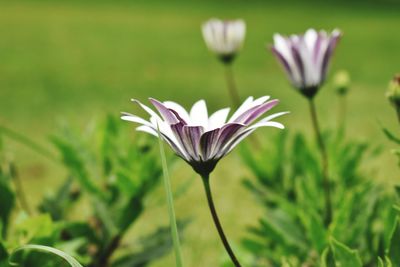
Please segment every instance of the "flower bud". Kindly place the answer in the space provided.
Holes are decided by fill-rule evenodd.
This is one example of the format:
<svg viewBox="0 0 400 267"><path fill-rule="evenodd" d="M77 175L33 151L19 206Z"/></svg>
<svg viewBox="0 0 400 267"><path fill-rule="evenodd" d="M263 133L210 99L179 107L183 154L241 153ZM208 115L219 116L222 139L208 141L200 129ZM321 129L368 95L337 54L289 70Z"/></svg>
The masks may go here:
<svg viewBox="0 0 400 267"><path fill-rule="evenodd" d="M344 70L339 70L334 76L333 81L334 87L338 95L344 95L348 92L350 84L350 77L348 72Z"/></svg>
<svg viewBox="0 0 400 267"><path fill-rule="evenodd" d="M399 74L395 76L389 84L388 91L387 90L386 96L389 100L392 105L397 109L395 110L400 110L400 76Z"/></svg>

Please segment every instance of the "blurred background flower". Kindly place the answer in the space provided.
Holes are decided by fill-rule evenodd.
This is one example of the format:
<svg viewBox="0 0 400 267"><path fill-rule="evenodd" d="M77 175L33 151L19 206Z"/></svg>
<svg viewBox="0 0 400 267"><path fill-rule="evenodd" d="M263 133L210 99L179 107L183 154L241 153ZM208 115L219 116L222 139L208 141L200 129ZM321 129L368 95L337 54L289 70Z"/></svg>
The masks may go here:
<svg viewBox="0 0 400 267"><path fill-rule="evenodd" d="M302 35L292 35L288 37L278 34L274 34L274 45L271 47L272 51L282 65L292 85L304 95L310 98L314 97L318 90L325 80L328 67L335 48L341 34L340 31L336 30L329 34L322 30L318 32L313 29L309 29Z"/></svg>
<svg viewBox="0 0 400 267"><path fill-rule="evenodd" d="M209 20L202 25L202 29L203 37L208 48L211 51L217 55L223 63L230 64L242 47L244 42L245 34L246 30L246 26L244 21L239 19L237 20L222 20L213 18Z"/></svg>

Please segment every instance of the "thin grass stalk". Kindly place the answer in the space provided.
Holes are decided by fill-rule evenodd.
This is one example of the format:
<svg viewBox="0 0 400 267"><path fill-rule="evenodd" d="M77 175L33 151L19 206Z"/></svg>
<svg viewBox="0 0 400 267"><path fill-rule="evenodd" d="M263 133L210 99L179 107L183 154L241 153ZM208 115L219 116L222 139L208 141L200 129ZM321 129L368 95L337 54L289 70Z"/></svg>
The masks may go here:
<svg viewBox="0 0 400 267"><path fill-rule="evenodd" d="M161 138L161 134L158 127L158 139L161 159L163 171L163 177L166 196L169 216L170 222L171 233L173 244L176 262L176 267L183 267L183 263L181 251L180 243L176 218L173 202L173 196L171 188L170 180L165 153L164 147Z"/></svg>
<svg viewBox="0 0 400 267"><path fill-rule="evenodd" d="M0 126L0 132L1 132L6 136L30 148L34 151L50 160L54 162L60 163L55 155L48 150L42 146L38 144L29 138L15 131L10 129L3 126Z"/></svg>

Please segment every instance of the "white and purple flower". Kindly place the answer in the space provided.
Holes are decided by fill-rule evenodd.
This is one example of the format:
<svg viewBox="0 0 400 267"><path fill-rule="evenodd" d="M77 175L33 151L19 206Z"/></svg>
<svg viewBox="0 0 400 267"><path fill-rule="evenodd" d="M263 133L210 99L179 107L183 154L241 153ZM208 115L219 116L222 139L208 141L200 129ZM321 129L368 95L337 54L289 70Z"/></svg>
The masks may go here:
<svg viewBox="0 0 400 267"><path fill-rule="evenodd" d="M206 102L203 100L196 102L188 113L181 105L171 101L161 102L155 99L150 98L150 101L159 113L158 115L154 110L136 100L132 101L139 104L150 116L150 120L146 120L135 115L124 113L121 118L125 120L141 124L137 130L146 132L158 137L158 130L164 140L168 143L178 156L182 158L191 165L196 172L202 175L211 173L218 161L227 154L246 137L259 127L268 126L283 128L285 127L280 123L272 121L273 119L286 113L287 112L274 113L260 120L258 120L263 114L278 104L279 100L269 100L269 96L265 96L257 99L250 97L228 118L230 109L226 108L219 110L208 116Z"/></svg>
<svg viewBox="0 0 400 267"><path fill-rule="evenodd" d="M313 29L309 29L303 35L292 35L288 37L278 34L274 34L274 45L271 47L272 51L284 68L290 81L295 88L299 89L301 93L310 98L312 98L317 92L319 88L325 80L331 57L341 36L341 32L339 30L335 30L330 34L328 34L324 31L317 31Z"/></svg>
<svg viewBox="0 0 400 267"><path fill-rule="evenodd" d="M245 36L246 28L245 22L241 19L235 20L222 20L213 18L209 20L202 25L202 31L205 42L209 50L213 52L225 63L231 63L238 51L242 48Z"/></svg>

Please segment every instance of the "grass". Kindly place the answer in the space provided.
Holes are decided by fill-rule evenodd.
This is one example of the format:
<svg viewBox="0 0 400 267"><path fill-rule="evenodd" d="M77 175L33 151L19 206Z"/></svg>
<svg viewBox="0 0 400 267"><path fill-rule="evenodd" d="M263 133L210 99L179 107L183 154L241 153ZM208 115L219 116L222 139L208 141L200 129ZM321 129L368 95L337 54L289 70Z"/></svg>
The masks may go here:
<svg viewBox="0 0 400 267"><path fill-rule="evenodd" d="M394 4L328 3L311 2L301 3L294 2L286 3L254 1L206 1L199 2L155 1L116 1L112 2L100 1L0 1L0 123L32 137L44 145L60 119L82 127L94 118L100 118L108 112L118 116L120 111L139 112L128 100L135 97L144 101L149 95L163 100L172 99L188 106L200 98L205 98L212 110L230 104L225 87L222 67L206 49L200 33L200 24L210 17L240 17L246 19L248 31L245 47L233 66L241 96L268 94L281 100L279 110L290 110L291 114L280 120L290 129L311 131L306 102L290 87L272 55L264 47L271 42L273 32L291 33L304 31L308 27L332 29L338 27L344 31L344 37L338 48L331 70L347 69L353 78L349 100L348 130L350 136L368 140L389 150L391 146L380 131L378 121L396 130L396 116L384 97L388 81L399 70L400 44L398 6ZM221 162L212 178L215 190L215 201L228 236L237 244L244 233L245 226L253 222L261 211L239 183L246 170L231 168L241 164L234 154ZM187 266L216 266L222 251L207 209L199 178L195 180L188 193L176 201L177 216L191 216L197 218L189 227L183 246L183 257ZM59 181L60 171L56 166L19 146L10 144L22 166L22 176L33 190L28 197L33 201ZM335 96L328 83L316 99L323 129L335 126L336 105ZM387 152L376 165L381 168L376 177L392 183L399 175L394 157ZM132 235L141 234L139 229L151 229L152 225L144 222L151 220L163 225L168 221L165 206L151 208L146 214L141 224L132 230ZM192 175L188 167L181 165L171 174L174 186ZM173 256L171 255L153 266L173 266ZM267 137L272 130L263 128L260 135ZM130 130L133 126L126 123L126 129Z"/></svg>

